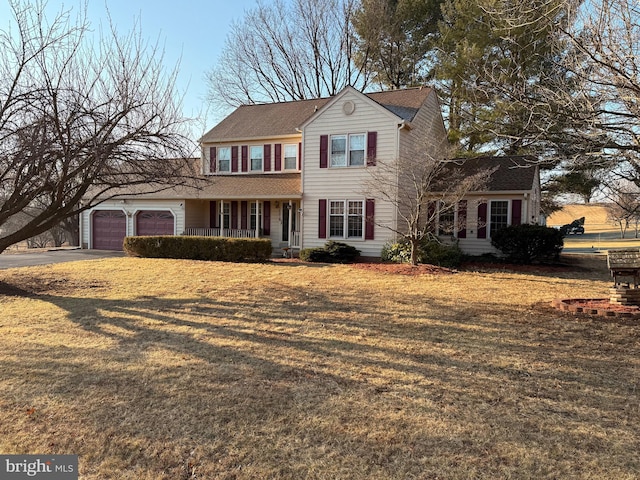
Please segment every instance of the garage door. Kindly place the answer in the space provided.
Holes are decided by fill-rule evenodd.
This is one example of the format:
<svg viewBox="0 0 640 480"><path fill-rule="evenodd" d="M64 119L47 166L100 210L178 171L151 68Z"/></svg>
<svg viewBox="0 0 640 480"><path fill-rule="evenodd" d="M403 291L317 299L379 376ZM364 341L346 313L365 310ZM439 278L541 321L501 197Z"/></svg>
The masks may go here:
<svg viewBox="0 0 640 480"><path fill-rule="evenodd" d="M136 216L136 235L142 236L145 235L174 235L174 219L173 214L169 211L140 211Z"/></svg>
<svg viewBox="0 0 640 480"><path fill-rule="evenodd" d="M104 250L122 250L124 238L126 235L126 215L121 210L103 210L94 212L92 220L93 234L93 248Z"/></svg>

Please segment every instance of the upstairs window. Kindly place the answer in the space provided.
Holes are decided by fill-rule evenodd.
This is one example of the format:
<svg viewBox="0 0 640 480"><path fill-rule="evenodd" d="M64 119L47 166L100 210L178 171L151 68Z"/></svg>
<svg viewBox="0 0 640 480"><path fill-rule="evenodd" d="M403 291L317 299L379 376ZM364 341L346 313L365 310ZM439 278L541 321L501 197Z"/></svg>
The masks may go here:
<svg viewBox="0 0 640 480"><path fill-rule="evenodd" d="M263 171L263 152L264 150L262 146L252 146L250 149L250 171Z"/></svg>
<svg viewBox="0 0 640 480"><path fill-rule="evenodd" d="M298 145L284 145L284 170L297 170L297 159Z"/></svg>
<svg viewBox="0 0 640 480"><path fill-rule="evenodd" d="M335 135L331 136L330 149L331 167L364 166L365 152L365 134L351 134L349 135Z"/></svg>
<svg viewBox="0 0 640 480"><path fill-rule="evenodd" d="M231 166L231 147L220 147L217 152L218 162L218 172L230 172Z"/></svg>

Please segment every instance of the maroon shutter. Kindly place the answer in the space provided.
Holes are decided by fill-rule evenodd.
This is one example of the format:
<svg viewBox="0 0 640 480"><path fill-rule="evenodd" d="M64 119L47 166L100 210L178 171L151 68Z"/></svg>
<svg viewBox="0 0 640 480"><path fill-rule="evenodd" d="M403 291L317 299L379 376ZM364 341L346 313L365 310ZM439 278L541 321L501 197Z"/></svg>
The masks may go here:
<svg viewBox="0 0 640 480"><path fill-rule="evenodd" d="M241 208L241 229L246 230L248 225L247 221L248 209L248 202L246 201L242 201L240 206Z"/></svg>
<svg viewBox="0 0 640 480"><path fill-rule="evenodd" d="M466 238L467 231L466 228L467 206L467 200L461 200L458 204L458 209L457 230L458 228L457 237L460 238Z"/></svg>
<svg viewBox="0 0 640 480"><path fill-rule="evenodd" d="M478 227L477 238L481 238L483 239L487 237L487 203L480 203L478 206Z"/></svg>
<svg viewBox="0 0 640 480"><path fill-rule="evenodd" d="M218 226L219 217L219 213L217 209L217 202L215 201L210 201L210 228L217 228Z"/></svg>
<svg viewBox="0 0 640 480"><path fill-rule="evenodd" d="M322 239L327 238L327 234L326 230L327 226L327 199L319 199L319 218L318 233L318 237Z"/></svg>
<svg viewBox="0 0 640 480"><path fill-rule="evenodd" d="M377 132L368 132L367 139L367 166L376 166L377 144Z"/></svg>
<svg viewBox="0 0 640 480"><path fill-rule="evenodd" d="M328 135L321 135L320 140L320 168L328 168Z"/></svg>
<svg viewBox="0 0 640 480"><path fill-rule="evenodd" d="M237 229L238 227L238 202L236 201L232 201L231 204L231 228L233 229Z"/></svg>
<svg viewBox="0 0 640 480"><path fill-rule="evenodd" d="M247 172L248 170L248 146L245 145L241 147L241 164L242 172Z"/></svg>
<svg viewBox="0 0 640 480"><path fill-rule="evenodd" d="M264 145L264 171L266 172L271 171L271 144L268 144Z"/></svg>
<svg viewBox="0 0 640 480"><path fill-rule="evenodd" d="M274 159L274 170L277 171L281 171L282 169L282 144L275 144Z"/></svg>
<svg viewBox="0 0 640 480"><path fill-rule="evenodd" d="M429 201L427 205L427 227L428 231L435 233L436 231L436 227L438 219L437 214L437 203L434 201Z"/></svg>
<svg viewBox="0 0 640 480"><path fill-rule="evenodd" d="M210 172L215 174L216 170L216 157L217 151L216 147L210 147Z"/></svg>
<svg viewBox="0 0 640 480"><path fill-rule="evenodd" d="M299 142L298 147L298 170L302 171L302 144L303 143Z"/></svg>
<svg viewBox="0 0 640 480"><path fill-rule="evenodd" d="M231 167L231 171L234 172L238 172L238 147L234 145L231 149L231 163L232 163Z"/></svg>
<svg viewBox="0 0 640 480"><path fill-rule="evenodd" d="M270 206L270 201L264 201L263 204L263 233L265 236L269 236L270 234L271 217Z"/></svg>
<svg viewBox="0 0 640 480"><path fill-rule="evenodd" d="M374 225L375 205L375 199L366 199L365 216L365 240L374 240L374 231L375 223Z"/></svg>
<svg viewBox="0 0 640 480"><path fill-rule="evenodd" d="M512 201L512 208L511 225L520 225L522 222L522 200L518 199Z"/></svg>

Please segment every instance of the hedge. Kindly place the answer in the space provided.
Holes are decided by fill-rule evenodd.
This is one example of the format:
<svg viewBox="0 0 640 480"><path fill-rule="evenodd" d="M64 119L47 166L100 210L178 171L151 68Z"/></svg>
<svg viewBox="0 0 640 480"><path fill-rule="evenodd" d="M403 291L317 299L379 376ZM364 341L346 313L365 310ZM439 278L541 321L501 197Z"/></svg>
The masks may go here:
<svg viewBox="0 0 640 480"><path fill-rule="evenodd" d="M527 264L537 262L551 260L557 260L563 247L563 236L560 231L546 226L523 224L524 225L511 226L500 229L491 236L491 243L497 249L510 261Z"/></svg>
<svg viewBox="0 0 640 480"><path fill-rule="evenodd" d="M271 258L272 252L272 247L270 239L245 239L214 237L186 236L132 236L124 238L124 250L128 255L150 258L165 258L238 262L249 261L254 262L265 261Z"/></svg>

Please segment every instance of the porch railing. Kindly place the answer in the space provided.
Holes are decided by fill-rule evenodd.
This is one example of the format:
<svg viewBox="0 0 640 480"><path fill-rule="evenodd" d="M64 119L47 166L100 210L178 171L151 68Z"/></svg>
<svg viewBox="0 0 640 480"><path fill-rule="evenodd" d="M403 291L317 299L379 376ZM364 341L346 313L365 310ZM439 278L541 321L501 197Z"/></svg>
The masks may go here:
<svg viewBox="0 0 640 480"><path fill-rule="evenodd" d="M291 234L291 246L294 247L300 247L301 243L300 242L300 232L298 231L292 231Z"/></svg>
<svg viewBox="0 0 640 480"><path fill-rule="evenodd" d="M220 237L235 238L258 238L257 230L239 229L204 228L203 228L187 228L181 235L194 236Z"/></svg>

